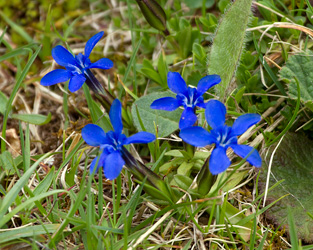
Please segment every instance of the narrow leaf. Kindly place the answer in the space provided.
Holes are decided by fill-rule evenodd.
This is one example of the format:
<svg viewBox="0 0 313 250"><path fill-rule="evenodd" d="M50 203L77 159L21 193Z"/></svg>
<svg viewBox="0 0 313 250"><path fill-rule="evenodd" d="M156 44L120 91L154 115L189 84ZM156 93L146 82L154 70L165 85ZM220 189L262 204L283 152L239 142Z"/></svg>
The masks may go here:
<svg viewBox="0 0 313 250"><path fill-rule="evenodd" d="M12 118L17 119L24 122L33 124L38 125L43 125L49 123L51 119L51 113L49 113L48 116L39 114L14 114L13 113Z"/></svg>
<svg viewBox="0 0 313 250"><path fill-rule="evenodd" d="M34 225L26 227L18 228L13 230L5 231L1 232L0 237L0 244L18 239L37 236L42 234L51 233L55 232L56 230L59 226L59 224L49 224L44 226L40 225Z"/></svg>

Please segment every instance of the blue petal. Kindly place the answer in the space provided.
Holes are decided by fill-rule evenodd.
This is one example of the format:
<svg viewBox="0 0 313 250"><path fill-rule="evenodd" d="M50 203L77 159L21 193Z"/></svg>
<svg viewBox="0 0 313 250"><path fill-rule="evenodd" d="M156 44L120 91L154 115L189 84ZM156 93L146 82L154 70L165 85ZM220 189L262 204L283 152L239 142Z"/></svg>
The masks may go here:
<svg viewBox="0 0 313 250"><path fill-rule="evenodd" d="M245 158L253 149L253 151L247 159L248 162L252 165L256 167L261 167L262 165L262 160L257 150L250 146L246 145L242 145L232 144L234 145L230 145L230 146L239 157Z"/></svg>
<svg viewBox="0 0 313 250"><path fill-rule="evenodd" d="M73 55L66 49L63 46L59 45L52 49L52 56L57 63L62 66L65 67L69 65L77 65L76 61Z"/></svg>
<svg viewBox="0 0 313 250"><path fill-rule="evenodd" d="M257 114L246 114L239 116L235 121L232 127L232 132L231 132L233 136L237 136L243 134L248 128L257 123L261 120L261 116Z"/></svg>
<svg viewBox="0 0 313 250"><path fill-rule="evenodd" d="M72 92L74 92L80 89L84 83L86 79L83 74L78 74L80 75L76 75L72 77L69 83L69 90Z"/></svg>
<svg viewBox="0 0 313 250"><path fill-rule="evenodd" d="M213 175L216 175L223 172L229 167L231 163L229 159L226 154L226 149L223 147L216 147L213 151L210 157L209 163L209 167L210 171Z"/></svg>
<svg viewBox="0 0 313 250"><path fill-rule="evenodd" d="M113 63L110 59L106 58L103 58L101 59L96 62L89 65L88 68L96 68L105 69L105 70L109 69L113 67Z"/></svg>
<svg viewBox="0 0 313 250"><path fill-rule="evenodd" d="M181 118L179 122L179 128L181 129L186 128L191 126L197 121L197 117L195 113L193 108L187 107L183 112L181 116Z"/></svg>
<svg viewBox="0 0 313 250"><path fill-rule="evenodd" d="M217 100L210 100L207 104L206 106L205 115L207 121L210 126L214 129L219 128L217 127L223 126L225 122L226 108L224 104Z"/></svg>
<svg viewBox="0 0 313 250"><path fill-rule="evenodd" d="M45 75L41 80L40 84L44 86L48 86L53 85L58 83L67 81L71 76L71 72L63 69L57 69L55 70L54 70Z"/></svg>
<svg viewBox="0 0 313 250"><path fill-rule="evenodd" d="M104 173L107 179L112 180L118 177L122 169L125 162L118 151L112 152L114 153L109 154L105 160L104 169Z"/></svg>
<svg viewBox="0 0 313 250"><path fill-rule="evenodd" d="M90 55L90 54L94 47L99 41L102 37L104 33L103 31L102 31L98 33L89 39L86 44L85 49L84 55L88 58Z"/></svg>
<svg viewBox="0 0 313 250"><path fill-rule="evenodd" d="M122 107L121 102L117 99L115 99L112 104L109 114L110 120L114 129L114 130L117 134L121 134L122 130L123 130L122 117L121 113L122 111Z"/></svg>
<svg viewBox="0 0 313 250"><path fill-rule="evenodd" d="M161 98L154 101L153 102L150 106L150 108L154 109L170 111L176 110L180 105L178 100L172 97L163 97L165 98Z"/></svg>
<svg viewBox="0 0 313 250"><path fill-rule="evenodd" d="M203 147L210 144L215 142L215 140L208 131L201 127L195 126L196 127L191 127L185 128L180 131L179 135L183 140L184 141L191 145L198 147Z"/></svg>
<svg viewBox="0 0 313 250"><path fill-rule="evenodd" d="M124 145L130 144L133 143L149 143L155 140L156 139L154 134L147 132L139 132L129 137L124 141Z"/></svg>
<svg viewBox="0 0 313 250"><path fill-rule="evenodd" d="M206 108L206 103L202 102L200 102L195 105L197 106L204 109Z"/></svg>
<svg viewBox="0 0 313 250"><path fill-rule="evenodd" d="M169 72L167 76L168 88L169 86L170 90L177 94L182 94L186 96L188 95L188 89L186 84L184 80L178 72Z"/></svg>
<svg viewBox="0 0 313 250"><path fill-rule="evenodd" d="M219 75L209 75L207 76L206 76L201 79L200 80L197 87L198 94L199 96L202 95L209 89L213 86L221 82L221 79Z"/></svg>
<svg viewBox="0 0 313 250"><path fill-rule="evenodd" d="M99 157L96 157L92 162L90 166L90 173L93 173L95 167L97 162L98 161L97 167L95 171L95 173L97 173L99 168L102 167L103 167L105 160L108 155L104 153L103 152L100 156L100 157L99 162L98 159Z"/></svg>
<svg viewBox="0 0 313 250"><path fill-rule="evenodd" d="M109 142L107 138L105 133L102 128L94 124L88 124L82 129L81 134L85 142L91 146L99 146L104 144L108 144Z"/></svg>

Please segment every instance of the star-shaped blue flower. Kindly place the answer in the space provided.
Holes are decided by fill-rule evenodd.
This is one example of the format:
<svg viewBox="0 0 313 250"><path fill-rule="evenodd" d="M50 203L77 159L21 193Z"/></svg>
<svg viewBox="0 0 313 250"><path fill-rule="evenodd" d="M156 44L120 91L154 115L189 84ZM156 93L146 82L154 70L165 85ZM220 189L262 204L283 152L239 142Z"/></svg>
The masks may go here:
<svg viewBox="0 0 313 250"><path fill-rule="evenodd" d="M187 86L184 80L178 72L169 72L167 76L168 88L177 94L176 98L170 97L166 97L155 100L150 106L152 109L156 109L170 111L176 110L178 107L183 106L184 108L181 118L179 122L179 128L182 129L191 126L196 122L197 118L195 112L195 108L198 107L205 108L205 104L204 102L203 95L208 89L217 84L220 83L221 79L219 75L209 75L202 78L199 82L197 88L187 87Z"/></svg>
<svg viewBox="0 0 313 250"><path fill-rule="evenodd" d="M86 78L92 78L93 76L90 70L88 70L92 68L109 69L113 67L113 62L109 59L103 58L92 64L89 58L91 52L95 46L102 37L104 33L103 31L98 33L92 37L88 40L85 47L84 54L80 53L74 57L69 51L62 46L59 45L52 49L52 56L57 63L67 69L57 69L50 72L44 76L41 80L41 84L44 86L48 86L56 84L62 82L64 82L70 79L69 85L69 89L72 93L80 89L86 80Z"/></svg>
<svg viewBox="0 0 313 250"><path fill-rule="evenodd" d="M184 141L194 146L201 147L215 143L215 147L212 152L209 162L209 166L210 172L214 175L218 174L224 171L232 164L226 154L226 151L230 146L236 154L244 159L252 150L252 152L247 160L250 164L256 167L261 167L262 163L262 160L259 154L253 147L246 145L238 145L237 136L243 134L247 129L261 120L261 116L257 114L246 114L242 115L236 119L232 127L225 125L226 106L218 100L210 100L206 106L205 114L206 120L213 130L209 132L201 127L196 126L182 129L179 135Z"/></svg>
<svg viewBox="0 0 313 250"><path fill-rule="evenodd" d="M149 143L155 140L155 135L147 132L140 132L129 137L128 138L122 133L123 127L121 115L122 108L121 103L118 99L115 99L112 104L109 114L112 125L113 125L114 131L110 131L105 133L102 128L94 124L89 124L85 126L82 130L82 136L86 143L92 146L99 146L101 151L101 155L93 160L90 167L90 172L93 172L98 160L98 163L96 171L98 171L99 167L103 167L106 178L112 180L118 177L125 163L121 153L123 149L123 145L127 145L133 143Z"/></svg>

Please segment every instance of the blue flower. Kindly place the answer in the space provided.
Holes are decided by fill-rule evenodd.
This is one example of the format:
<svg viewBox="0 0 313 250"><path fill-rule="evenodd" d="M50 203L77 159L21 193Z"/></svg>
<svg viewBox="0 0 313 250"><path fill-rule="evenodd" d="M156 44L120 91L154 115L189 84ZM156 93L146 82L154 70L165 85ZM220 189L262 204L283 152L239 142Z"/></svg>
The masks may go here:
<svg viewBox="0 0 313 250"><path fill-rule="evenodd" d="M48 86L56 84L62 82L64 82L70 79L69 86L69 90L72 92L79 90L87 79L91 79L94 77L89 69L93 68L108 69L113 68L113 62L109 59L103 58L92 64L89 58L91 52L95 46L102 37L104 33L103 31L98 33L88 40L85 47L84 54L80 53L74 57L69 51L62 46L59 45L52 49L52 56L57 63L67 69L57 69L50 72L44 76L41 80L41 84L44 86Z"/></svg>
<svg viewBox="0 0 313 250"><path fill-rule="evenodd" d="M156 109L170 111L176 110L178 107L183 106L184 108L181 118L179 122L179 128L182 129L191 126L196 122L197 118L195 112L195 108L198 107L205 108L205 104L204 102L203 95L208 89L217 84L221 81L220 76L216 75L209 75L202 78L199 82L197 88L187 87L187 86L184 80L178 72L169 72L167 76L168 86L173 92L177 94L176 98L170 97L166 97L155 100L150 106L152 109Z"/></svg>
<svg viewBox="0 0 313 250"><path fill-rule="evenodd" d="M237 136L243 134L247 129L261 120L261 116L257 114L244 114L236 119L232 127L225 125L226 106L218 100L210 100L206 106L205 114L206 120L213 130L209 132L201 127L196 126L182 129L179 135L184 141L194 146L201 147L215 143L215 147L212 152L209 162L209 166L210 172L214 175L218 174L226 170L231 163L225 152L230 146L236 154L244 159L251 151L253 151L247 159L250 164L256 167L260 167L262 164L262 160L258 152L253 147L246 145L238 145Z"/></svg>
<svg viewBox="0 0 313 250"><path fill-rule="evenodd" d="M131 136L127 138L124 134L122 134L123 127L121 115L122 108L121 103L118 99L115 99L112 104L109 114L112 125L113 125L114 131L110 131L105 133L102 128L94 124L89 124L85 126L82 130L82 136L86 143L92 146L99 146L101 151L101 155L95 158L92 162L90 168L90 172L93 172L97 162L98 161L97 167L96 171L98 171L99 167L103 167L106 178L112 180L118 177L122 169L125 162L122 156L123 145L127 145L133 143L147 143L151 142L155 140L155 135L147 132L140 132Z"/></svg>

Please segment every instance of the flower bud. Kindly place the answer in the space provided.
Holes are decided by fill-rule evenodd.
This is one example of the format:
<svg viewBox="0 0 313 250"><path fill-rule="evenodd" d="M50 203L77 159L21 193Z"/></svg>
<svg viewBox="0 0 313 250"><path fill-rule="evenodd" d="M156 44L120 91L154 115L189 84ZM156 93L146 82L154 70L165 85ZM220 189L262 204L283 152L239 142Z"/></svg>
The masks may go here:
<svg viewBox="0 0 313 250"><path fill-rule="evenodd" d="M150 25L160 31L164 32L166 36L170 34L169 33L166 27L166 15L162 7L154 0L136 0L145 18Z"/></svg>

